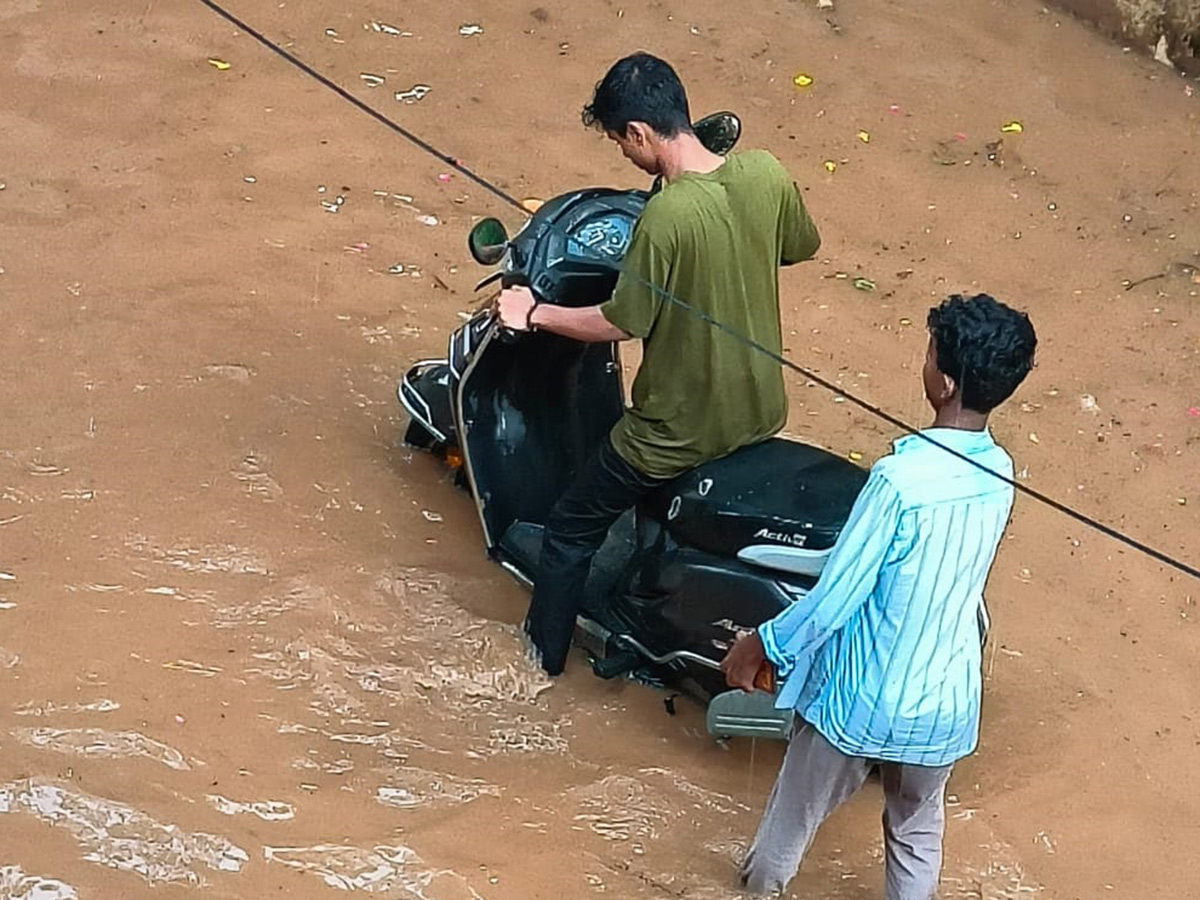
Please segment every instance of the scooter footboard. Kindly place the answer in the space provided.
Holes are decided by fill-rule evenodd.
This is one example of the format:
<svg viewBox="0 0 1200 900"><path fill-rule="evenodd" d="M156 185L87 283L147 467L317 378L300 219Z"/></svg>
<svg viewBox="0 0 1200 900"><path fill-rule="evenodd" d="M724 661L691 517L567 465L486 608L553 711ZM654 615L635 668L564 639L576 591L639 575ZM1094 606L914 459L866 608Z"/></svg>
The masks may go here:
<svg viewBox="0 0 1200 900"><path fill-rule="evenodd" d="M729 690L712 698L707 708L706 723L708 733L714 737L744 737L783 740L789 740L795 719L795 711L788 709L779 709L775 707L776 694L759 691L748 693L738 690Z"/></svg>

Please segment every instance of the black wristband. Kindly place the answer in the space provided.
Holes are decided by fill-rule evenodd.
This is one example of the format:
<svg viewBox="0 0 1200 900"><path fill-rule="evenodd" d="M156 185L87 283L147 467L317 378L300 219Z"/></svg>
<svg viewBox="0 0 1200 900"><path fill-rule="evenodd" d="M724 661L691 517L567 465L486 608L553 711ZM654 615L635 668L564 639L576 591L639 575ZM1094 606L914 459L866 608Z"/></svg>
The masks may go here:
<svg viewBox="0 0 1200 900"><path fill-rule="evenodd" d="M539 305L539 302L535 299L529 309L526 319L526 330L530 332L534 331L537 329L532 322L532 316L534 312Z"/></svg>

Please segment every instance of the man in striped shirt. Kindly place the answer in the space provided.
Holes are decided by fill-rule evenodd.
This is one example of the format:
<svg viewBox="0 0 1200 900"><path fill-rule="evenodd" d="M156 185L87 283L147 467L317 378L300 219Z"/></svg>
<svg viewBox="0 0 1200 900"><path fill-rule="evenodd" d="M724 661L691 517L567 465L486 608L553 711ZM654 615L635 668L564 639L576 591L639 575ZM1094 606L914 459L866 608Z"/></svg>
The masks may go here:
<svg viewBox="0 0 1200 900"><path fill-rule="evenodd" d="M923 376L926 395L936 415L932 427L894 442L894 453L877 461L814 590L734 645L722 663L729 685L750 691L762 662L769 661L783 680L778 705L797 709L797 726L742 873L742 885L758 893L781 892L797 870L822 820L860 788L874 766L881 766L885 798L886 900L930 900L936 892L941 865L945 789L953 764L977 746L981 692L981 629L984 585L1013 504L1012 460L987 431L988 413L1011 395L1032 368L1036 337L1030 319L983 294L968 298L955 295L928 313L930 339Z"/></svg>

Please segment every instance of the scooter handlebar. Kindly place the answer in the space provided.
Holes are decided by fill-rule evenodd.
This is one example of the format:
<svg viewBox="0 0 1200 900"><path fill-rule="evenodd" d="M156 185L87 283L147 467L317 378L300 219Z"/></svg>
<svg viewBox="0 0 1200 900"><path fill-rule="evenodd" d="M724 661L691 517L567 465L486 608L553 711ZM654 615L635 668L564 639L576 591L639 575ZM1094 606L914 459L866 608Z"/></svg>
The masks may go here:
<svg viewBox="0 0 1200 900"><path fill-rule="evenodd" d="M503 290L514 287L531 287L529 280L524 273L514 272L506 272L501 278L500 284ZM512 329L502 325L497 318L495 325L498 331L497 339L506 344L512 344L519 340L523 332ZM535 291L534 296L540 303L540 299Z"/></svg>
<svg viewBox="0 0 1200 900"><path fill-rule="evenodd" d="M519 339L522 333L500 324L498 316L494 316L497 332L497 339L502 343L510 345L516 343Z"/></svg>

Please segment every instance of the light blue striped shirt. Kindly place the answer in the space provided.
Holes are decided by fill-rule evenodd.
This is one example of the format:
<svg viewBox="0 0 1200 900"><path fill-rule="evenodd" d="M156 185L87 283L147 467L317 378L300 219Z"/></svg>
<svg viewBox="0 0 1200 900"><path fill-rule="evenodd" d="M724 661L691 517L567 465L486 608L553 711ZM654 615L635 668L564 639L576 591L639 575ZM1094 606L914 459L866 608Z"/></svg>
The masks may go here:
<svg viewBox="0 0 1200 900"><path fill-rule="evenodd" d="M894 443L894 453L877 461L814 590L759 629L767 655L784 680L777 706L793 709L846 755L916 765L943 766L972 753L977 744L981 694L981 643L979 621L984 586L1012 507L1013 487L916 436L907 436ZM1012 460L988 433L933 427L923 433L999 474L1012 478Z"/></svg>

